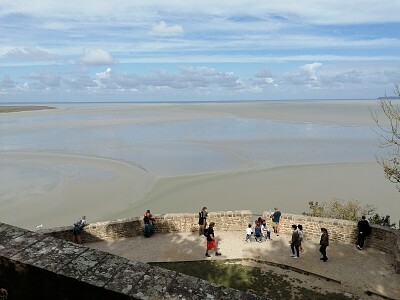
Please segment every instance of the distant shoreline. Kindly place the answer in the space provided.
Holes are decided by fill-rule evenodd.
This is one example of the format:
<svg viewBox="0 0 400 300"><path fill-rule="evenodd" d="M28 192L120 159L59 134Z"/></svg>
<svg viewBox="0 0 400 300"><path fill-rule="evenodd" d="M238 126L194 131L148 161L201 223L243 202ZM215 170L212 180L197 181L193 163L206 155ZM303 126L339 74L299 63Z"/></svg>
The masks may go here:
<svg viewBox="0 0 400 300"><path fill-rule="evenodd" d="M0 113L21 112L24 111L45 110L50 109L55 109L55 107L45 106L0 106Z"/></svg>

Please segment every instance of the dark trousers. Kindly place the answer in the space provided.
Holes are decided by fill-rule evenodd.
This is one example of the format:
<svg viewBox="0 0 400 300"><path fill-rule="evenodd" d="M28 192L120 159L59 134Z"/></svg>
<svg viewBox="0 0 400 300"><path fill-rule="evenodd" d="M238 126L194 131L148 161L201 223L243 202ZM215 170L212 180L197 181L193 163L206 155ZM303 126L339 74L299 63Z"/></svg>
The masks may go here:
<svg viewBox="0 0 400 300"><path fill-rule="evenodd" d="M299 256L299 246L293 244L289 245L291 246L291 248L293 255L295 255L295 251L296 249L296 254L298 258Z"/></svg>
<svg viewBox="0 0 400 300"><path fill-rule="evenodd" d="M364 233L358 233L358 236L357 245L361 247L362 248L364 247L364 243L366 236Z"/></svg>
<svg viewBox="0 0 400 300"><path fill-rule="evenodd" d="M321 245L319 250L322 255L323 255L322 259L325 260L327 259L326 252L326 250L327 246L323 245Z"/></svg>

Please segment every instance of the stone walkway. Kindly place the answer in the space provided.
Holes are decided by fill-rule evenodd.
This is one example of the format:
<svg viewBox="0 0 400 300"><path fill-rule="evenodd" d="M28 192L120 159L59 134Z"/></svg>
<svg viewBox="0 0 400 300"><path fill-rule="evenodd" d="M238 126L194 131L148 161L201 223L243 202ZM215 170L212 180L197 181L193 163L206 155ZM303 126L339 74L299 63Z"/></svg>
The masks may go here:
<svg viewBox="0 0 400 300"><path fill-rule="evenodd" d="M243 232L220 232L216 229L216 236L219 240L219 246L222 256L217 257L213 255L210 259L217 260L245 258L257 259L306 271L341 282L339 291L347 292L370 299L379 299L380 297L369 297L364 293L368 291L385 296L392 299L400 299L400 275L396 274L390 258L383 252L368 248L368 242L362 251L356 249L355 246L332 242L327 249L329 260L325 263L320 260L318 240L307 239L303 242L304 250L300 255L300 259L294 259L290 256L291 252L289 244L290 237L286 235L277 236L272 234L272 241L254 242L245 242ZM172 233L170 234L156 234L149 238L141 236L131 238L87 244L87 246L124 257L131 260L147 262L196 261L205 259L205 237L200 236L196 233Z"/></svg>

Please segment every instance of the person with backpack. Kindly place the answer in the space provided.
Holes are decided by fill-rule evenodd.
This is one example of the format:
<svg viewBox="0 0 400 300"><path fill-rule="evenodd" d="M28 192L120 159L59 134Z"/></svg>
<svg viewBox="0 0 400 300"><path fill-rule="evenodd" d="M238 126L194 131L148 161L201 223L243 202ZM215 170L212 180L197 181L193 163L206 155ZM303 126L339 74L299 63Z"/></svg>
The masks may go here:
<svg viewBox="0 0 400 300"><path fill-rule="evenodd" d="M211 222L206 232L207 240L205 257L211 257L211 256L208 252L211 250L215 250L215 254L216 256L220 256L221 254L218 250L217 245L217 241L214 234L214 229L215 223L213 222Z"/></svg>
<svg viewBox="0 0 400 300"><path fill-rule="evenodd" d="M204 231L206 227L207 222L206 222L208 215L207 207L203 207L203 208L199 213L199 222L198 220L199 228L199 236L200 236L204 235Z"/></svg>
<svg viewBox="0 0 400 300"><path fill-rule="evenodd" d="M82 218L76 221L73 225L73 242L78 244L82 244L81 236L81 232L84 226L86 226L86 216L83 216Z"/></svg>
<svg viewBox="0 0 400 300"><path fill-rule="evenodd" d="M357 245L357 249L362 250L364 246L365 239L371 232L371 228L368 221L365 216L362 216L362 218L358 223L358 234Z"/></svg>

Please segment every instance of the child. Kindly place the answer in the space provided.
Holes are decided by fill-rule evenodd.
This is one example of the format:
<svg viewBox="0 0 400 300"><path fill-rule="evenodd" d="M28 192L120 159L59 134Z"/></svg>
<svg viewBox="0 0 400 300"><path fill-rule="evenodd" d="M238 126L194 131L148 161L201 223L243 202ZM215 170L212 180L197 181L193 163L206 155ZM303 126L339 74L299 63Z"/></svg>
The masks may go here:
<svg viewBox="0 0 400 300"><path fill-rule="evenodd" d="M252 240L250 240L252 233L253 235L252 226L251 224L250 224L248 224L248 228L246 230L246 239L245 241L247 242Z"/></svg>
<svg viewBox="0 0 400 300"><path fill-rule="evenodd" d="M266 240L271 240L270 236L270 232L267 228L266 221L264 220L262 220L262 228L263 236L264 236Z"/></svg>

